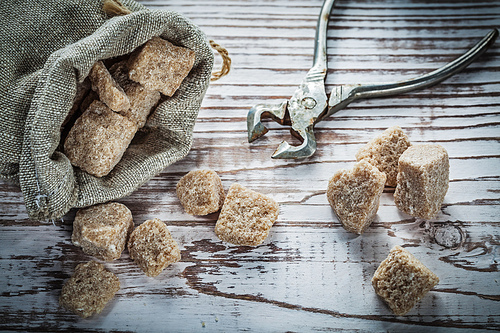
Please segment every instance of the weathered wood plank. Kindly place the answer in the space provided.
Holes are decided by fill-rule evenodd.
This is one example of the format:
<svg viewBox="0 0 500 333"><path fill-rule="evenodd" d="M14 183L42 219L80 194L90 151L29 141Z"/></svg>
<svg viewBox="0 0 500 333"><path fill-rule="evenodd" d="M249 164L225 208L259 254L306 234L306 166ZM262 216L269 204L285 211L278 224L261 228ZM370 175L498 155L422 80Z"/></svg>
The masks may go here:
<svg viewBox="0 0 500 333"><path fill-rule="evenodd" d="M184 308L172 311L188 310L195 305L204 313L201 294L232 300L250 301L318 314L326 318L330 317L351 318L369 322L372 327L378 327L391 316L390 312L371 291L369 280L375 269L391 247L403 240L412 252L441 277L442 282L409 315L398 321L420 325L443 325L451 327L479 327L479 323L498 317L498 295L491 286L472 282L485 278L493 282L499 274L493 251L499 240L484 234L484 227L474 224L460 226L466 236L456 249L449 249L435 242L431 229L449 227L418 222L395 224L388 229L375 226L360 238L347 233L337 224L328 228L274 227L265 244L255 249L225 245L215 237L212 226L197 225L195 233L192 227L168 226L181 245L184 260L153 279L145 277L126 255L107 266L119 276L123 286L108 313L100 317L99 324L108 327L106 322L127 314L129 306L143 305L177 307L177 303L185 303ZM46 323L60 318L62 312L57 310L57 290L72 273L75 264L88 258L69 242L71 228L66 225L58 226L49 225L33 227L2 227L1 238L3 246L0 257L16 260L17 266L8 265L1 267L9 276L2 289L8 305L14 310L16 306L29 304L35 315L44 313ZM217 307L217 316L223 319L235 308ZM94 322L70 320L77 327L84 327ZM9 249L15 247L21 240L25 245L9 256ZM114 322L115 328L126 329L122 324ZM463 317L461 313L477 313L473 316ZM39 233L41 237L33 238L30 233ZM449 309L458 309L460 314L449 312ZM24 302L9 302L15 297Z"/></svg>
<svg viewBox="0 0 500 333"><path fill-rule="evenodd" d="M120 278L122 288L101 315L82 320L57 306L61 287L78 263L92 259L70 243L74 210L58 221L29 221L19 187L0 180L0 329L7 331L229 331L419 331L446 329L453 331L500 330L500 296L498 256L500 241L500 80L500 43L496 43L489 51L462 72L429 89L398 96L356 102L315 126L319 150L310 159L297 161L269 159L281 139L297 143L282 126L267 121L270 131L265 137L251 144L247 142L246 113L256 103L271 103L290 98L311 65L316 21L322 1L282 0L192 0L149 0L140 2L152 9L174 10L187 16L211 38L227 48L234 64L229 75L209 86L194 131L192 149L186 158L167 168L128 197L118 200L131 208L136 226L151 217L164 220L181 247L183 259L155 278L147 278L125 253L119 260L104 264ZM468 50L500 20L500 6L496 0L468 1L338 0L329 26L327 92L335 85L405 80L423 74L448 63ZM365 234L357 237L344 231L325 197L327 182L336 170L353 166L357 149L391 125L400 125L413 143L437 143L446 148L450 156L450 187L440 213L428 222L399 212L393 201L394 188L385 188L377 217ZM225 189L235 182L274 197L280 204L280 215L264 245L254 248L232 246L218 240L213 231L218 214L194 218L183 211L174 192L177 181L189 170L211 168L220 174ZM395 244L405 246L441 278L440 283L405 317L394 317L372 289L370 279L378 265ZM221 62L216 55L216 68Z"/></svg>

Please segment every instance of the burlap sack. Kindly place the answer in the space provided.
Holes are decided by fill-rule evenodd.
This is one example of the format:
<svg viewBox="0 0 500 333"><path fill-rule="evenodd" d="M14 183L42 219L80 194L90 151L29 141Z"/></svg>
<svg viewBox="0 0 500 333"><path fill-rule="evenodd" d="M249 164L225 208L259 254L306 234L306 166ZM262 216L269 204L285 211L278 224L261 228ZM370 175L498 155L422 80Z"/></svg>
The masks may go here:
<svg viewBox="0 0 500 333"><path fill-rule="evenodd" d="M20 185L30 218L41 220L61 217L73 207L79 208L116 199L128 195L167 166L184 157L188 152L192 143L192 130L203 98L208 86L213 65L213 53L202 31L179 13L162 10L150 10L130 0L121 1L133 13L123 16L108 17L103 11L101 0L1 0L0 15L2 22L0 38L0 174L2 178L12 180ZM120 162L108 176L97 178L73 167L63 152L57 150L61 136L60 128L73 103L77 83L83 81L96 61L129 53L155 35L177 44L192 49L196 54L195 66L172 98L163 97L161 104L129 147Z"/></svg>

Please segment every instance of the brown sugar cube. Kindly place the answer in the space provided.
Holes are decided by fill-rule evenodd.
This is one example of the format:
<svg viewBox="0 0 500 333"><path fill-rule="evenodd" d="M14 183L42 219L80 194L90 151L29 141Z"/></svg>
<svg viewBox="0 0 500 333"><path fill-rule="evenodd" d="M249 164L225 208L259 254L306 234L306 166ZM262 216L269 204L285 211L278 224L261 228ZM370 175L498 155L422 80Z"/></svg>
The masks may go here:
<svg viewBox="0 0 500 333"><path fill-rule="evenodd" d="M279 206L277 202L271 198L262 194L248 189L235 182L229 190L215 227L215 232L220 240L237 245L252 246L260 245L265 240L269 233L270 229L278 217L279 211Z"/></svg>
<svg viewBox="0 0 500 333"><path fill-rule="evenodd" d="M381 195L383 191L386 180L386 176L375 167L366 161L362 160L354 165L353 169L349 170L338 170L329 181L327 191L327 197L330 204L345 229L351 232L358 234L363 233L373 220L377 212Z"/></svg>
<svg viewBox="0 0 500 333"><path fill-rule="evenodd" d="M447 152L442 146L433 144L423 144L410 147L402 154L399 160L399 171L397 179L397 186L395 190L394 197L396 205L400 210L412 216L427 219L433 218L439 211L443 202L449 186L449 160Z"/></svg>
<svg viewBox="0 0 500 333"><path fill-rule="evenodd" d="M360 148L356 155L356 161L365 160L377 167L380 171L385 173L387 177L386 182L387 186L395 187L397 182L398 162L400 156L411 144L407 136L399 126L393 126L384 131L384 132L367 143L364 147Z"/></svg>
<svg viewBox="0 0 500 333"><path fill-rule="evenodd" d="M115 202L100 204L87 208L78 210L73 225L72 241L74 245L82 247L84 253L91 255L103 260L110 261L120 257L125 246L129 235L133 229L134 225L132 215L130 211L125 205Z"/></svg>
<svg viewBox="0 0 500 333"><path fill-rule="evenodd" d="M115 81L102 61L97 61L94 65L89 73L89 77L92 85L92 89L98 93L99 99L109 107L112 111L124 111L130 109L130 102L125 92Z"/></svg>
<svg viewBox="0 0 500 333"><path fill-rule="evenodd" d="M118 84L123 88L129 99L130 103L130 108L119 112L119 113L133 121L137 124L138 128L142 128L145 124L147 119L153 108L158 102L161 96L159 92L157 91L148 90L138 83L133 81L128 78L128 70L126 61L122 61L113 65L110 69L110 73Z"/></svg>
<svg viewBox="0 0 500 333"><path fill-rule="evenodd" d="M139 84L136 83L129 86L125 89L126 94L128 95L131 102L131 107L126 111L121 111L120 113L136 123L138 128L142 128L145 124L149 115L154 107L159 101L161 96L159 92L155 91L148 90Z"/></svg>
<svg viewBox="0 0 500 333"><path fill-rule="evenodd" d="M168 266L173 263L178 262L181 258L180 250L177 243L172 237L164 222L158 219L154 219L146 221L139 226L131 233L128 244L128 249L130 256L143 271L147 276L154 277L158 275Z"/></svg>
<svg viewBox="0 0 500 333"><path fill-rule="evenodd" d="M224 202L225 195L221 180L215 171L209 170L197 170L195 171L191 171L180 179L176 187L176 193L182 205L187 213L193 215L206 215L220 210Z"/></svg>
<svg viewBox="0 0 500 333"><path fill-rule="evenodd" d="M168 96L172 96L179 87L192 68L195 60L195 52L187 48L173 45L173 44L159 37L154 37L147 42L134 54L130 58L128 63L129 73L129 78L139 83L149 90L159 91Z"/></svg>
<svg viewBox="0 0 500 333"><path fill-rule="evenodd" d="M86 318L94 314L100 313L108 302L113 298L115 294L120 288L120 283L118 278L111 272L105 269L104 265L94 261L86 263L82 263L77 266L73 275L63 286L61 295L59 301L62 306L83 318Z"/></svg>
<svg viewBox="0 0 500 333"><path fill-rule="evenodd" d="M137 130L136 125L125 117L119 114L114 112L101 102L96 100L89 107L77 120L67 136L64 145L65 154L73 165L78 167L92 175L99 177L107 175L115 166L120 160L123 154L133 138Z"/></svg>
<svg viewBox="0 0 500 333"><path fill-rule="evenodd" d="M400 246L395 246L391 250L388 256L380 265L374 274L372 280L372 284L376 292L388 305L396 315L404 315L410 311L425 295L430 290L438 284L439 278L409 252Z"/></svg>

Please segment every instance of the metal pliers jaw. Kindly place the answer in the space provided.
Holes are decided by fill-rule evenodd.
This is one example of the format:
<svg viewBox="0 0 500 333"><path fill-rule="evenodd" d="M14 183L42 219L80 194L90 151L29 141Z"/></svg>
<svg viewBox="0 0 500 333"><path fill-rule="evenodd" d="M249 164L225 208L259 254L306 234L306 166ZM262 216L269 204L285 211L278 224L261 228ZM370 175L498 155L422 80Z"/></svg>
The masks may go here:
<svg viewBox="0 0 500 333"><path fill-rule="evenodd" d="M309 157L316 151L316 142L313 130L315 124L328 107L328 99L326 94L324 81L327 73L326 38L330 13L333 7L334 0L326 0L321 9L316 29L313 65L302 82L289 101L285 101L277 105L271 105L259 104L250 109L247 117L248 137L250 143L267 132L260 119L264 117L270 117L281 124L291 126L290 130L292 135L298 138L302 143L298 146L293 146L284 141L279 146L271 158L295 159Z"/></svg>
<svg viewBox="0 0 500 333"><path fill-rule="evenodd" d="M305 158L313 155L316 150L316 142L314 134L314 125L323 119L346 107L351 102L361 99L395 95L431 86L440 82L462 70L475 60L494 43L499 34L497 28L490 31L485 37L462 56L443 67L425 75L409 80L393 83L361 85L341 85L333 88L329 98L326 96L324 81L327 70L326 47L326 34L329 15L333 6L334 0L325 0L317 23L313 66L289 101L284 101L278 104L259 104L251 108L247 116L248 141L251 142L266 134L268 130L262 123L261 118L271 118L282 125L290 126L291 134L303 142L298 146L293 146L284 141L279 146L271 158L292 159Z"/></svg>
<svg viewBox="0 0 500 333"><path fill-rule="evenodd" d="M259 104L253 107L249 112L247 117L248 137L249 142L253 141L269 131L261 122L262 118L270 117L282 125L290 125L291 134L297 138L302 142L299 146L293 146L285 141L282 142L272 156L272 158L303 158L313 155L316 149L316 142L313 130L314 125L321 114L324 113L328 103L324 85L324 73L313 68L308 74L289 101L284 101L279 104L273 105Z"/></svg>

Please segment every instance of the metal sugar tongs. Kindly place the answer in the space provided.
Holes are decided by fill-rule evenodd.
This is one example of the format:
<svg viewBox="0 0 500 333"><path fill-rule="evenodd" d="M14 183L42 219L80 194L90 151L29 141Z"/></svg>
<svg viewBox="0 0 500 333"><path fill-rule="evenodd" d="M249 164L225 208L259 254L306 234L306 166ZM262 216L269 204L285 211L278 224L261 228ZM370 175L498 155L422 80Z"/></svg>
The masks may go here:
<svg viewBox="0 0 500 333"><path fill-rule="evenodd" d="M293 146L284 141L280 144L271 158L292 159L305 158L313 155L316 150L316 142L313 129L316 123L344 108L351 102L361 99L395 95L432 86L461 71L474 61L494 43L499 33L497 29L493 29L480 41L462 56L441 68L419 77L397 83L341 85L334 87L328 100L325 90L325 79L327 71L326 41L329 17L335 0L325 0L319 16L316 30L314 56L313 65L302 82L289 101L284 101L279 104L258 104L251 108L247 116L248 141L251 142L267 133L268 129L261 122L261 118L271 118L282 125L288 125L293 135L303 142L298 146Z"/></svg>

